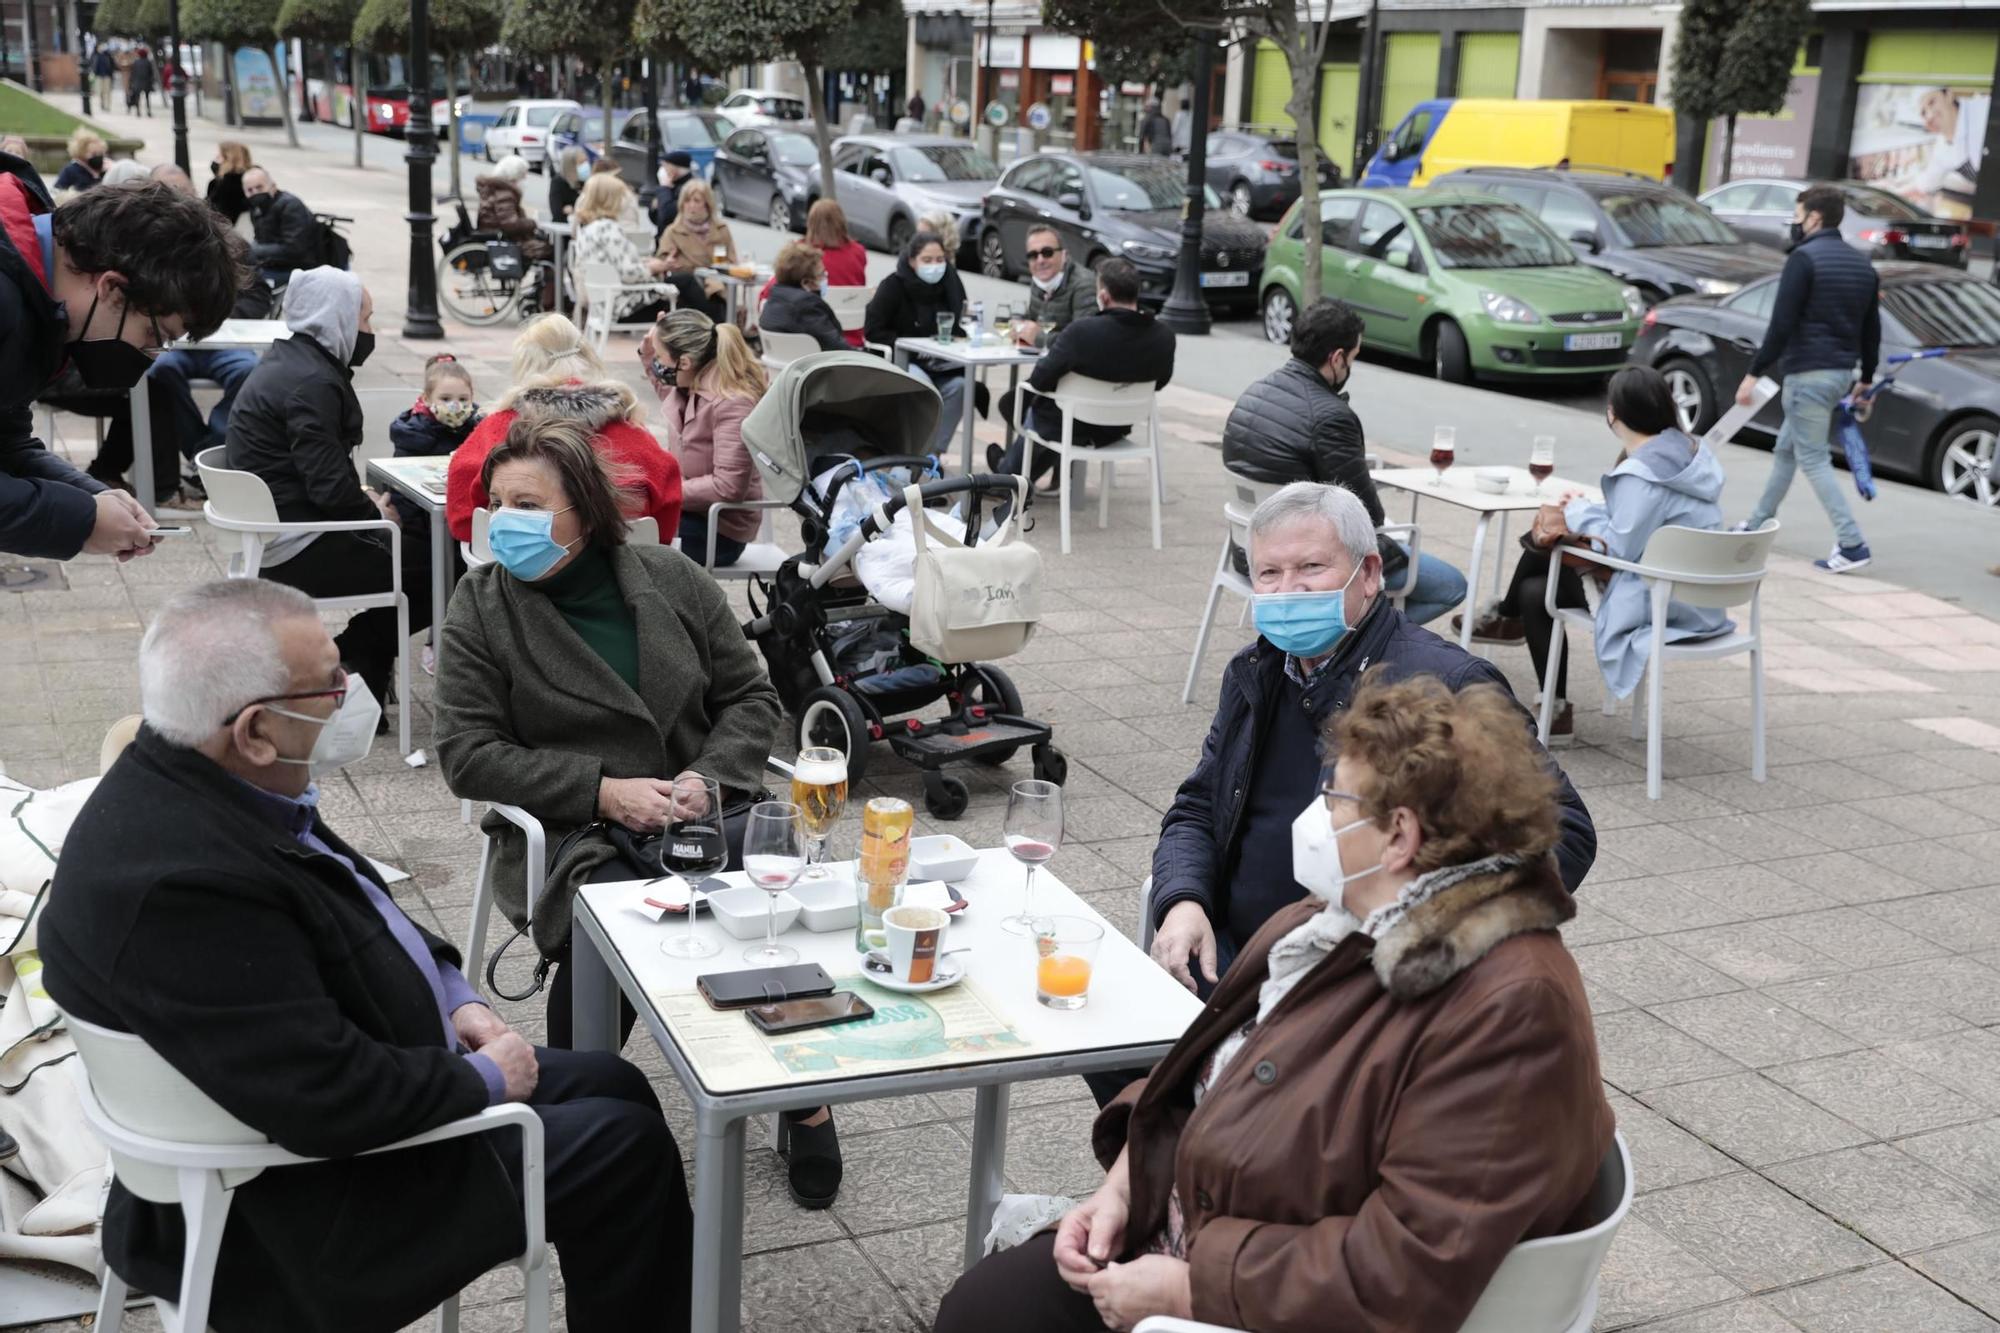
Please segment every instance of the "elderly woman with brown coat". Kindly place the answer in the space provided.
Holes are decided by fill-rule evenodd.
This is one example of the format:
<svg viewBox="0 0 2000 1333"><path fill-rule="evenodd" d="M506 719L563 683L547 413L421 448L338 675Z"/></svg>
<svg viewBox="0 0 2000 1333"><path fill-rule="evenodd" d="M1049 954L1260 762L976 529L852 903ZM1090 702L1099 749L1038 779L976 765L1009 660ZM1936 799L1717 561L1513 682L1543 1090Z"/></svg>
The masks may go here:
<svg viewBox="0 0 2000 1333"><path fill-rule="evenodd" d="M728 224L719 216L710 187L698 178L689 180L680 190L676 217L661 235L652 265L654 272L680 289L680 307L704 310L712 319L721 320L725 312L724 285L715 279L695 279L694 269L717 267L716 250L723 250L722 265L738 263L738 253Z"/></svg>
<svg viewBox="0 0 2000 1333"><path fill-rule="evenodd" d="M1556 788L1514 703L1495 686L1453 692L1429 675L1387 684L1378 667L1332 724L1326 750L1339 759L1293 827L1293 875L1313 895L1276 914L1239 954L1205 1009L1151 1075L1125 1089L1097 1119L1092 1142L1108 1179L1051 1232L990 1257L959 1279L940 1307L936 1333L1126 1331L1151 1314L1172 1315L1263 1333L1456 1333L1512 1246L1595 1223L1586 1200L1614 1137L1581 977L1556 928L1575 913L1550 854L1558 835Z"/></svg>
<svg viewBox="0 0 2000 1333"><path fill-rule="evenodd" d="M552 243L541 235L537 223L524 204L521 183L529 169L527 161L514 153L500 158L493 171L477 180L478 207L476 225L479 230L495 232L521 246L524 257L531 261L545 259L552 255Z"/></svg>

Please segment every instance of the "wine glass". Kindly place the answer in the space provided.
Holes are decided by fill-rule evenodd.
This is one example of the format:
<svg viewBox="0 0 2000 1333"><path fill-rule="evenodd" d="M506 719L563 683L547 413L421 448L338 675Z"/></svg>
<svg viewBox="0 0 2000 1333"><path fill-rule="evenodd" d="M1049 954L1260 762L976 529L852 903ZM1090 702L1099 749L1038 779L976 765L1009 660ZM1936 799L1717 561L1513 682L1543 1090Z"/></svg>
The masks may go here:
<svg viewBox="0 0 2000 1333"><path fill-rule="evenodd" d="M801 751L794 766L791 782L791 799L800 809L802 822L808 841L811 863L801 878L811 882L833 878L824 865L826 847L834 827L844 812L848 789L846 758L841 749L815 746Z"/></svg>
<svg viewBox="0 0 2000 1333"><path fill-rule="evenodd" d="M994 321L994 330L996 338L1004 345L1012 342L1012 306L1006 303L1001 303L996 306Z"/></svg>
<svg viewBox="0 0 2000 1333"><path fill-rule="evenodd" d="M1061 788L1053 783L1040 780L1024 780L1013 784L1003 827L1006 849L1026 868L1022 911L1001 921L1002 928L1011 934L1033 934L1035 917L1032 910L1035 870L1052 857L1061 843L1063 834Z"/></svg>
<svg viewBox="0 0 2000 1333"><path fill-rule="evenodd" d="M662 871L680 876L688 884L687 932L670 935L660 946L663 953L677 958L696 959L711 957L722 951L718 942L700 937L695 930L695 895L698 884L723 869L727 861L727 845L721 820L722 804L719 784L710 779L686 777L676 780L672 793L677 813L666 824L660 846Z"/></svg>
<svg viewBox="0 0 2000 1333"><path fill-rule="evenodd" d="M1555 455L1555 437L1548 435L1538 435L1533 438L1528 470L1535 483L1538 498L1543 492L1543 483L1553 474Z"/></svg>
<svg viewBox="0 0 2000 1333"><path fill-rule="evenodd" d="M1442 487L1446 468L1451 466L1455 458L1455 427L1438 425L1435 429L1430 458L1430 463L1436 471L1431 486Z"/></svg>
<svg viewBox="0 0 2000 1333"><path fill-rule="evenodd" d="M770 894L765 942L743 952L744 960L759 966L784 966L799 961L797 950L777 944L775 934L775 896L789 889L798 879L806 866L806 844L799 806L788 802L763 802L752 807L745 830L743 865L752 884Z"/></svg>

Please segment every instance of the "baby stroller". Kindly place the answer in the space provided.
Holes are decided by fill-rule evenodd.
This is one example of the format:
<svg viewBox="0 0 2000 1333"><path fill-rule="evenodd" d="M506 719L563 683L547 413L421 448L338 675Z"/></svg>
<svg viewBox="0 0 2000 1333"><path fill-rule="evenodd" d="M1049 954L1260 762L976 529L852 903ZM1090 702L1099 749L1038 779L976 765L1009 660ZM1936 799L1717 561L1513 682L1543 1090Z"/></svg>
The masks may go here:
<svg viewBox="0 0 2000 1333"><path fill-rule="evenodd" d="M959 560L980 549L981 505L1023 507L1022 479L995 475L935 478L935 461L924 454L942 408L935 389L878 358L856 352L823 352L799 358L782 370L742 426L742 436L762 477L764 497L801 515L805 550L755 585L746 632L759 646L779 695L798 726L799 746L832 746L845 752L850 783L863 777L870 744L880 741L924 772L926 809L937 819L957 819L970 801L966 782L942 770L966 761L1000 765L1027 746L1036 777L1062 784L1068 768L1047 724L1024 716L1019 692L1005 671L987 661L959 661L948 647L935 656L911 643L913 618L931 629L935 618L919 576L911 615L883 606L857 578L855 557L869 542L916 536L910 521L896 522L908 503L901 488L874 504L850 533L836 525L843 488L874 485L900 468L921 481L922 505L958 504L967 536ZM1023 605L1008 652L1017 650L1032 631L1032 589L1023 589ZM942 700L945 715L931 720L913 715ZM985 551L1028 552L988 540Z"/></svg>

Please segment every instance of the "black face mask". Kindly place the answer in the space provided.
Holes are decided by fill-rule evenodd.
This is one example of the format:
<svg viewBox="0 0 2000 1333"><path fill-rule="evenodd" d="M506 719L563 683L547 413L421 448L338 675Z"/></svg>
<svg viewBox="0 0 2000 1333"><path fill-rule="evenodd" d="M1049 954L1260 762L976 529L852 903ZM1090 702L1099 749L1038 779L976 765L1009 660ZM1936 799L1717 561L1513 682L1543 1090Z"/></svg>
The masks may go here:
<svg viewBox="0 0 2000 1333"><path fill-rule="evenodd" d="M656 382L662 387L668 388L675 387L677 379L677 365L669 365L654 357L651 362L651 372Z"/></svg>
<svg viewBox="0 0 2000 1333"><path fill-rule="evenodd" d="M80 338L69 343L67 349L69 357L86 386L95 389L129 390L145 376L153 362L143 351L124 342L121 337L126 314L122 312L118 333L110 338ZM94 297L82 327L87 330L97 304Z"/></svg>
<svg viewBox="0 0 2000 1333"><path fill-rule="evenodd" d="M359 331L356 336L355 344L349 360L349 368L359 368L368 359L375 347L376 336L370 331Z"/></svg>
<svg viewBox="0 0 2000 1333"><path fill-rule="evenodd" d="M221 163L212 160L211 165L211 176L219 176L221 169Z"/></svg>
<svg viewBox="0 0 2000 1333"><path fill-rule="evenodd" d="M1352 370L1351 362L1344 367L1339 379L1330 385L1336 393L1344 393L1347 383L1351 380Z"/></svg>
<svg viewBox="0 0 2000 1333"><path fill-rule="evenodd" d="M1795 222L1789 224L1788 233L1791 245L1796 246L1806 239L1806 233L1801 222Z"/></svg>
<svg viewBox="0 0 2000 1333"><path fill-rule="evenodd" d="M249 195L248 202L250 207L257 213L264 213L275 201L275 195L270 194Z"/></svg>
<svg viewBox="0 0 2000 1333"><path fill-rule="evenodd" d="M105 157L101 154L94 154L85 159L85 164L94 171L100 172L104 169Z"/></svg>

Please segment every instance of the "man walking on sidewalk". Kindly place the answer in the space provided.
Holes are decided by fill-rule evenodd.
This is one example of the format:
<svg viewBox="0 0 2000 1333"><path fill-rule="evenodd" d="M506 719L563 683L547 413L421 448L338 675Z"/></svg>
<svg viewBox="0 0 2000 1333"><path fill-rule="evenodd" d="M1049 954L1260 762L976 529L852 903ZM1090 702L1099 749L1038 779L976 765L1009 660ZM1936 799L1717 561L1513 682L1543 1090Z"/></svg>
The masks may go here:
<svg viewBox="0 0 2000 1333"><path fill-rule="evenodd" d="M1829 431L1833 407L1853 388L1865 389L1874 377L1879 351L1878 277L1867 257L1847 244L1839 230L1845 200L1836 188L1818 184L1799 195L1791 231L1795 243L1783 270L1764 341L1737 392L1736 402L1749 407L1756 380L1776 366L1782 377L1783 426L1777 439L1771 476L1746 525L1753 530L1774 516L1793 480L1795 470L1802 470L1834 527L1837 547L1815 565L1838 574L1866 566L1872 558L1830 462Z"/></svg>

